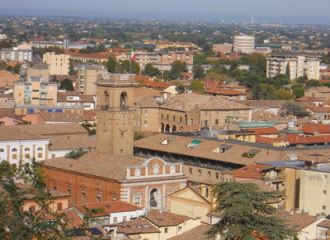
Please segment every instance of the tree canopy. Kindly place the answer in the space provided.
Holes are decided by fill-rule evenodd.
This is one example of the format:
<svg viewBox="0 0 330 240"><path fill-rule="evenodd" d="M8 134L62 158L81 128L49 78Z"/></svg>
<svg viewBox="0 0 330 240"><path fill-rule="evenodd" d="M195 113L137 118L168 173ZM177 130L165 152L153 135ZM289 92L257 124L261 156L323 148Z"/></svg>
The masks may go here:
<svg viewBox="0 0 330 240"><path fill-rule="evenodd" d="M67 231L67 222L64 215L60 213L53 212L50 207L52 201L51 196L48 190L41 174L34 162L32 165L27 164L21 165L17 168L7 162L2 162L0 165L0 186L1 190L0 195L0 239L27 240L38 239L36 240L59 239L66 239L65 235ZM27 195L32 196L28 198L36 203L38 207L35 210L31 209L28 211L23 211L24 201ZM20 188L16 182L19 178L21 183L30 185L32 189Z"/></svg>
<svg viewBox="0 0 330 240"><path fill-rule="evenodd" d="M158 68L154 67L153 66L153 65L149 63L147 64L146 65L144 69L144 74L149 76L152 77L159 76L160 74L160 72Z"/></svg>
<svg viewBox="0 0 330 240"><path fill-rule="evenodd" d="M274 240L281 240L286 239L289 237L296 237L296 233L286 227L283 221L274 216L276 209L266 203L270 199L278 198L281 194L277 192L269 192L259 191L258 187L254 184L248 183L243 184L236 182L227 182L214 186L214 192L217 202L216 211L221 215L221 219L211 227L209 234L213 236L220 234L225 237L225 239L245 240L252 239L258 239L261 237Z"/></svg>
<svg viewBox="0 0 330 240"><path fill-rule="evenodd" d="M71 80L66 78L67 79L63 79L65 80L61 81L60 85L60 89L63 90L69 91L73 91L74 89L73 85Z"/></svg>

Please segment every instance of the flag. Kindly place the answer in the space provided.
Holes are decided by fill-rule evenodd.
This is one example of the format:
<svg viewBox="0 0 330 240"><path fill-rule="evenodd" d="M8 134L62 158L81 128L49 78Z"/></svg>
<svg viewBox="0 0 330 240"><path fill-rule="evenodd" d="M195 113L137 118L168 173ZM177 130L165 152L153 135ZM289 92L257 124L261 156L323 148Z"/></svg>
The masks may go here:
<svg viewBox="0 0 330 240"><path fill-rule="evenodd" d="M131 61L135 61L136 60L136 56L135 53L133 49L131 49L131 54L130 59Z"/></svg>

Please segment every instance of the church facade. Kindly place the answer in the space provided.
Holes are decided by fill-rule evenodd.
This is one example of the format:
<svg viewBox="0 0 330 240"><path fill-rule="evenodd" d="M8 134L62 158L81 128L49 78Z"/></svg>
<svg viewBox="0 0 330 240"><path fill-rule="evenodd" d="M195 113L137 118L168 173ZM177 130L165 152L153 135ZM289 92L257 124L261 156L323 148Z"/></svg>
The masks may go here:
<svg viewBox="0 0 330 240"><path fill-rule="evenodd" d="M180 162L167 162L158 157L152 157L145 159L133 156L133 144L134 134L133 127L135 114L134 101L134 89L137 85L134 80L135 75L129 74L107 74L97 81L97 148L95 152L88 153L78 159L60 158L52 159L44 161L41 165L42 170L49 188L64 192L69 192L71 197L71 204L87 202L89 203L113 200L121 200L142 207L149 209L168 209L168 195L180 189L186 187L187 178L183 173L183 164Z"/></svg>

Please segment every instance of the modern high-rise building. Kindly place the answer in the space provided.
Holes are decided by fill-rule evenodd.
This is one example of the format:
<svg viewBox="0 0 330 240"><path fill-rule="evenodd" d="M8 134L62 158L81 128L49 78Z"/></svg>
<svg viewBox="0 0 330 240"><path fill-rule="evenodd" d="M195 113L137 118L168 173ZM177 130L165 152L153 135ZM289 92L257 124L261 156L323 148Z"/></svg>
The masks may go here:
<svg viewBox="0 0 330 240"><path fill-rule="evenodd" d="M235 52L239 52L245 54L250 54L254 52L255 50L255 36L249 35L236 35L235 37L234 35L234 40L233 51Z"/></svg>
<svg viewBox="0 0 330 240"><path fill-rule="evenodd" d="M266 73L267 77L274 77L283 74L283 75L288 74L291 81L300 77L305 77L309 80L313 79L316 80L320 80L320 57L297 55L298 56L290 55L271 55L267 60L267 71Z"/></svg>

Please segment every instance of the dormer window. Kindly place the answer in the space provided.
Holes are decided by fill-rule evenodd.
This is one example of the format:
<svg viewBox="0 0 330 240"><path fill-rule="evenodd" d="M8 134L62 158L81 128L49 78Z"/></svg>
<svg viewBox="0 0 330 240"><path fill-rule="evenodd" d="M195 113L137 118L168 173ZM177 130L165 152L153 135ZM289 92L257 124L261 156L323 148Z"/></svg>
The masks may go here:
<svg viewBox="0 0 330 240"><path fill-rule="evenodd" d="M251 158L255 157L256 154L260 152L260 150L256 149L251 149L248 151L243 153L242 156L243 157L247 158Z"/></svg>
<svg viewBox="0 0 330 240"><path fill-rule="evenodd" d="M232 146L227 144L223 144L219 146L219 151L220 153L224 153L228 151Z"/></svg>

